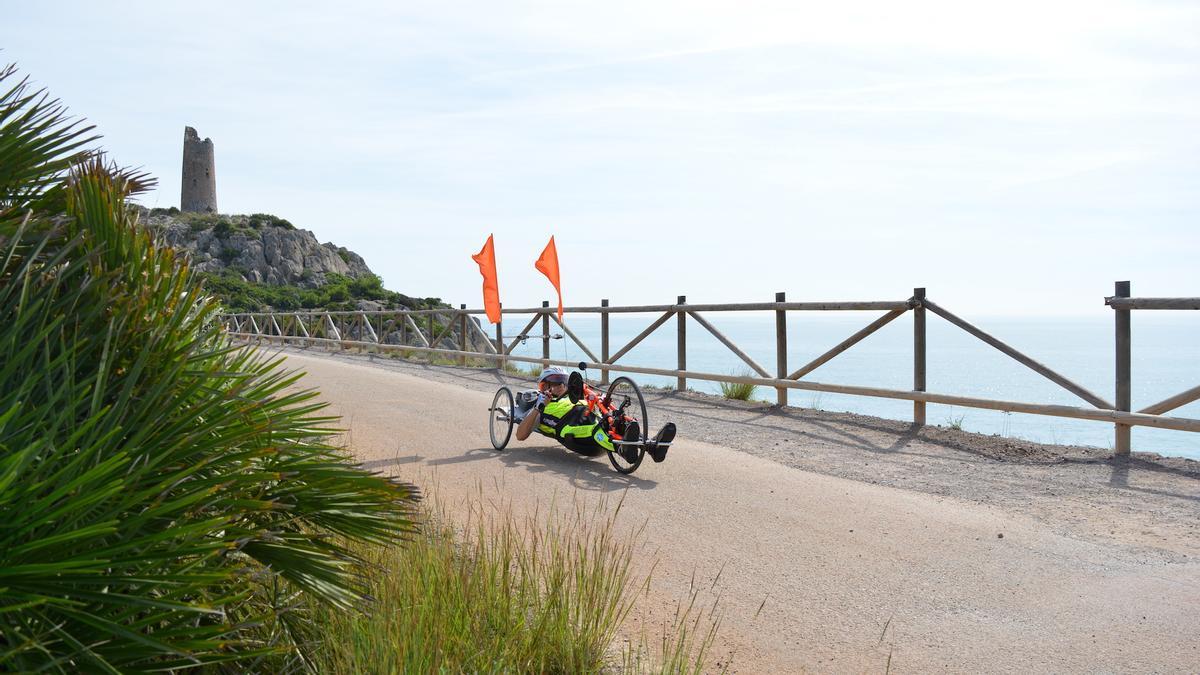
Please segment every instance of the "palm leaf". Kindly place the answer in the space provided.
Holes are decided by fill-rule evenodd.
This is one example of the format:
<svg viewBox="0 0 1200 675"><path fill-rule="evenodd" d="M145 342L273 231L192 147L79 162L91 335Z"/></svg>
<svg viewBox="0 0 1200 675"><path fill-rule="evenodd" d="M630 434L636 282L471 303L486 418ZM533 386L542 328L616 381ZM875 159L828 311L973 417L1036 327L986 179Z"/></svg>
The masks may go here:
<svg viewBox="0 0 1200 675"><path fill-rule="evenodd" d="M414 487L355 468L342 452L329 445L332 421L281 362L230 344L212 318L217 308L203 293L184 261L139 226L126 200L152 183L142 172L121 170L96 153L82 153L92 128L66 119L61 104L33 91L8 67L0 75L0 209L0 669L121 672L170 669L251 659L258 665L280 653L304 662L288 603L278 603L280 585L348 610L364 602L349 542L397 542L413 530Z"/></svg>

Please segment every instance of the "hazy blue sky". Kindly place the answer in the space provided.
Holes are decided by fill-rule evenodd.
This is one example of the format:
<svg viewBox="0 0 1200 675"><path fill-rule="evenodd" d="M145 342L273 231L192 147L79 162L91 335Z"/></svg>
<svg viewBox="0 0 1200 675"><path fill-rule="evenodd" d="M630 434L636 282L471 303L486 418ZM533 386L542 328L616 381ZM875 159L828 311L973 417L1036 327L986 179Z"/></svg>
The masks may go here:
<svg viewBox="0 0 1200 675"><path fill-rule="evenodd" d="M221 211L274 213L362 255L392 289L480 306L480 278L470 257L495 233L503 303L510 307L535 305L552 294L532 263L551 234L557 235L566 304L670 302L683 293L693 302L770 300L777 290L796 300L901 299L923 284L932 297L964 314L1099 313L1115 279L1131 279L1136 295L1200 295L1200 3L1190 2L1037 2L523 3L214 2L203 11L160 2L8 3L0 29L0 55L99 127L105 148L121 163L144 166L161 180L147 206L178 206L183 126L214 140Z"/></svg>

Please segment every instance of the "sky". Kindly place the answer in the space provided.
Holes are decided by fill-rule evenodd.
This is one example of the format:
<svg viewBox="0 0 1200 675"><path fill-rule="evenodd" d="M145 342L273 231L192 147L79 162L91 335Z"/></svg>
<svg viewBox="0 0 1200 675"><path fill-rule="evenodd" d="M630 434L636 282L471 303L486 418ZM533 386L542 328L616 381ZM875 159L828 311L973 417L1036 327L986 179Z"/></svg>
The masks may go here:
<svg viewBox="0 0 1200 675"><path fill-rule="evenodd" d="M937 2L338 2L97 3L9 3L0 26L0 55L103 133L102 145L120 164L143 167L160 180L145 206L179 206L183 128L191 125L215 143L218 203L223 213L271 213L359 253L393 291L481 307L481 278L471 256L494 233L502 301L506 307L530 307L553 297L553 288L532 266L551 234L556 238L566 305L639 304L770 301L781 290L793 301L906 300L919 285L938 303L964 316L1102 315L1115 280L1131 280L1134 296L1200 296L1200 2L1012 1L1001 3Z"/></svg>

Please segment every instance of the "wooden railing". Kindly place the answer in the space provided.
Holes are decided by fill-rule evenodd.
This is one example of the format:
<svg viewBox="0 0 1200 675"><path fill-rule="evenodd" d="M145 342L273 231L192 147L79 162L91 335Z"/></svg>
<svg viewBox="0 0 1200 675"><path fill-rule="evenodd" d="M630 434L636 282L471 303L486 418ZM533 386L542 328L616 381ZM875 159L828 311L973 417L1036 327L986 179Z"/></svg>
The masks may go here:
<svg viewBox="0 0 1200 675"><path fill-rule="evenodd" d="M1106 304L1114 310L1115 324L1115 380L1116 410L1130 411L1132 404L1132 391L1131 310L1200 310L1200 298L1130 298L1130 281L1117 281L1115 285L1114 295L1105 299ZM1158 416L1187 404L1200 398L1200 385L1172 396L1142 409L1138 413ZM1115 432L1115 451L1118 456L1128 456L1131 448L1131 425L1118 423Z"/></svg>
<svg viewBox="0 0 1200 675"><path fill-rule="evenodd" d="M789 390L796 389L913 401L913 424L924 425L928 403L1100 421L1115 424L1117 456L1129 456L1131 427L1140 426L1200 432L1200 420L1164 414L1200 398L1199 385L1135 412L1131 410L1130 311L1144 309L1200 309L1200 298L1130 298L1128 282L1117 282L1115 296L1105 299L1115 314L1115 403L1107 400L928 299L924 288L915 288L912 296L903 300L854 302L788 302L784 293L777 293L775 302L751 303L687 304L685 295L668 305L612 306L604 299L599 306L564 307L564 314L600 314L600 354L578 337L545 301L541 307L504 309L493 338L470 316L484 314L483 309L457 309L333 312L320 311L228 314L221 317L230 335L238 338L453 356L463 363L468 357L494 360L499 367L510 361L572 367L579 362L550 359L550 339L561 336L574 342L588 358L587 366L601 371L601 383L607 383L611 371L676 377L677 388L686 389L688 379L759 385L775 389L777 404L787 405ZM931 312L972 335L1088 403L1091 407L999 400L926 392L926 312ZM815 382L803 378L908 311L913 311L913 387L905 390ZM787 313L809 311L880 311L884 314L794 371L787 362ZM774 311L776 319L776 361L773 375L705 318L704 313L759 311ZM711 334L756 374L741 376L694 371L687 368L687 318ZM677 368L671 369L618 363L623 357L672 318L676 318ZM610 342L609 316L622 313L659 314L644 330L615 351ZM529 339L542 340L542 358L513 355L516 346ZM503 315L533 315L517 334L505 335ZM468 350L468 332L475 331L484 349ZM457 343L440 347L458 324ZM551 334L551 321L562 335Z"/></svg>

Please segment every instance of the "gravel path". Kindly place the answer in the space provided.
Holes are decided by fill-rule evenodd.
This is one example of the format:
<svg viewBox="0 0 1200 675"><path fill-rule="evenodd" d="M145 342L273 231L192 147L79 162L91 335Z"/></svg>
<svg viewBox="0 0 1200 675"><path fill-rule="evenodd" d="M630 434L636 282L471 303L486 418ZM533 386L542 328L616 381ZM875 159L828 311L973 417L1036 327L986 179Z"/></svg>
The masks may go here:
<svg viewBox="0 0 1200 675"><path fill-rule="evenodd" d="M694 394L649 392L652 429L671 418L681 430L666 464L648 464L632 476L619 476L602 460L586 460L545 441L515 444L501 454L490 450L483 411L499 383L522 387L528 382L491 370L436 366L356 355L287 350L289 365L310 372L304 383L318 387L348 428L348 444L367 466L411 477L433 471L441 497L462 498L480 485L493 485L516 505L532 508L566 492L587 499L623 494L624 509L645 520L648 555L659 561L643 622L661 622L697 582L720 593L724 615L717 660L733 655L734 672L931 672L1200 672L1200 531L1200 469L1195 462L1144 455L1117 462L1095 449L1042 445L930 427L915 431L907 424L856 415L733 403Z"/></svg>

